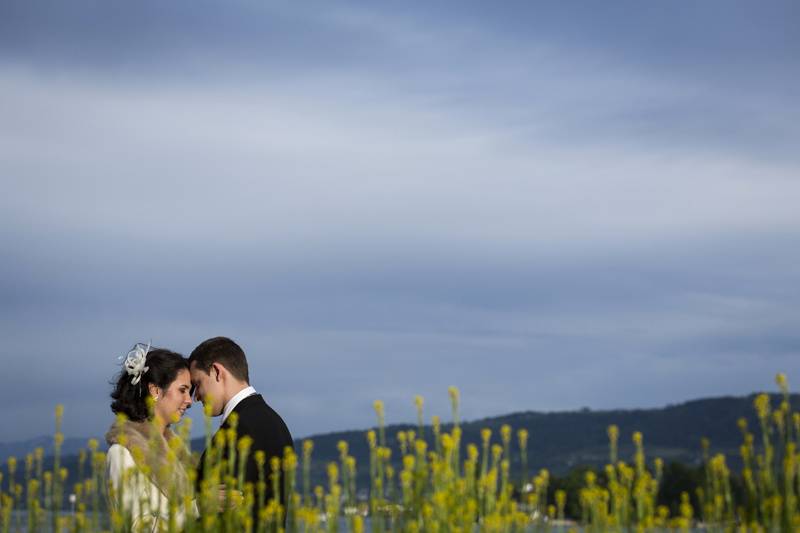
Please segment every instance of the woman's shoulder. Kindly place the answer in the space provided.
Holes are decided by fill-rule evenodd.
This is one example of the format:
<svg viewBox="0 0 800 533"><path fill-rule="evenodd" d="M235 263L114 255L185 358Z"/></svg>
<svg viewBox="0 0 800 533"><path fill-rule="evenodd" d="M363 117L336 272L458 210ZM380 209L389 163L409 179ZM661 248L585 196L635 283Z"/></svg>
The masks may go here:
<svg viewBox="0 0 800 533"><path fill-rule="evenodd" d="M133 457L128 448L120 444L116 443L110 446L107 453L107 462L112 463L120 463L124 466L134 465L134 461Z"/></svg>

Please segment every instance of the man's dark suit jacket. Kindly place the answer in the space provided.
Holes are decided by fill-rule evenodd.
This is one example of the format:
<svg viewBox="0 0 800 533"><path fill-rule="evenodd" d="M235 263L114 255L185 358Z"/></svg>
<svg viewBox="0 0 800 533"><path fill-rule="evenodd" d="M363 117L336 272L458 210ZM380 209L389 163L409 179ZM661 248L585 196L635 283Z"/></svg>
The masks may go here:
<svg viewBox="0 0 800 533"><path fill-rule="evenodd" d="M266 483L266 503L275 496L272 489L270 459L274 457L283 458L284 450L287 446L294 448L292 437L283 419L268 405L260 394L254 394L245 398L238 403L231 413L238 413L237 439L247 434L253 440L245 470L245 483L251 482L255 490L256 504L254 508L254 530L257 523L258 511L257 507L258 493L256 488L259 480L259 469L254 457L256 451L261 450L265 452L266 458L263 474L263 478ZM203 476L204 453L201 458L198 473L198 488ZM221 426L219 431L228 429L230 420L230 415ZM278 495L281 502L285 506L283 494ZM227 458L227 445L223 456ZM284 481L281 477L281 488Z"/></svg>

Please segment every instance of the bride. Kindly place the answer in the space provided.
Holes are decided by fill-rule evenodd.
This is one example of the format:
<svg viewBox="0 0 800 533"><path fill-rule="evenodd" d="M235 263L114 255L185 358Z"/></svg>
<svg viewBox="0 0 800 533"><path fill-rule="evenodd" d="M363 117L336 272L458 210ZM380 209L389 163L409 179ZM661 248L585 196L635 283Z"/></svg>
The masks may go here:
<svg viewBox="0 0 800 533"><path fill-rule="evenodd" d="M111 396L111 410L119 416L106 435L106 440L110 447L107 454L109 501L118 519L135 531L159 531L168 527L171 512L176 527L180 530L188 515L197 516L197 510L188 473L192 470L192 458L185 444L169 427L179 420L192 403L190 375L187 360L177 353L163 349L151 349L149 345L137 344L127 355Z"/></svg>

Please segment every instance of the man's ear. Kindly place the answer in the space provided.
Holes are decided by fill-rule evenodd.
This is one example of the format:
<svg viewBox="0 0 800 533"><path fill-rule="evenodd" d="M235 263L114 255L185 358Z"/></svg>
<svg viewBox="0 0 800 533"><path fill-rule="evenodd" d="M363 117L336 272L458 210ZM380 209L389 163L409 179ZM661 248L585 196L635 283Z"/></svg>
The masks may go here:
<svg viewBox="0 0 800 533"><path fill-rule="evenodd" d="M223 366L217 363L212 363L209 373L217 382L220 382L221 376L225 370Z"/></svg>

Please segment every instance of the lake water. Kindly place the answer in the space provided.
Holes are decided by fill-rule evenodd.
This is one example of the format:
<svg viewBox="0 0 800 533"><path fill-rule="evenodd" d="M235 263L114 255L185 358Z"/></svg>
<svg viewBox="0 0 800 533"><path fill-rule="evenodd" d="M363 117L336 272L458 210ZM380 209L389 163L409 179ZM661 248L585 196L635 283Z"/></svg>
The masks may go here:
<svg viewBox="0 0 800 533"><path fill-rule="evenodd" d="M27 529L25 526L27 522L27 511L15 511L12 513L11 532L27 533ZM548 528L538 528L531 526L530 531L532 532L536 531L554 533L566 533L570 528L574 528L579 532L585 531L582 528L572 523L552 526ZM49 523L49 512L46 525L37 529L37 532L46 533L53 533ZM347 520L344 518L339 518L339 531L343 533L347 531ZM364 532L371 532L371 526L369 518L365 518L364 525ZM705 528L694 528L690 530L693 533L703 533L708 530ZM101 514L101 523L106 523L108 518L106 514ZM17 519L22 525L21 529L16 529ZM477 524L475 530L477 533Z"/></svg>

